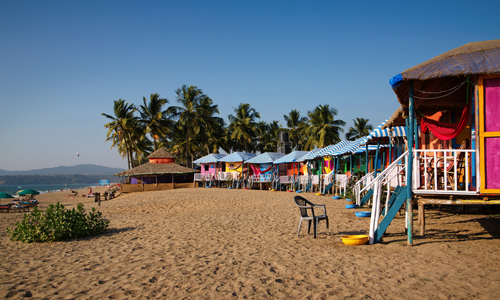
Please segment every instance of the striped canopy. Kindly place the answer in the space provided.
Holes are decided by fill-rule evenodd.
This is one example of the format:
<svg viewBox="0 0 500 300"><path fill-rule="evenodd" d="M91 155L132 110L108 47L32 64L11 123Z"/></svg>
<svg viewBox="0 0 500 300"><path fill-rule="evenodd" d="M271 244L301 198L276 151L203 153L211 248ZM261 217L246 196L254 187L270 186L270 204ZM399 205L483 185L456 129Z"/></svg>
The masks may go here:
<svg viewBox="0 0 500 300"><path fill-rule="evenodd" d="M319 152L317 156L324 156L333 155L331 154L352 142L347 140L346 140L342 140L342 141L334 145L330 145L330 146L324 148L320 151Z"/></svg>
<svg viewBox="0 0 500 300"><path fill-rule="evenodd" d="M333 152L331 155L334 156L340 155L346 153L353 153L360 148L360 146L366 143L367 141L367 137L362 137L358 139L355 139L357 140L351 142L343 147Z"/></svg>
<svg viewBox="0 0 500 300"><path fill-rule="evenodd" d="M356 154L357 154L361 153L366 152L366 144L365 146L361 146L356 150L353 152L351 153ZM373 151L377 149L377 145L368 145L368 151ZM389 145L380 145L379 144L380 148L389 147Z"/></svg>
<svg viewBox="0 0 500 300"><path fill-rule="evenodd" d="M402 137L406 136L406 130L404 126L398 126L382 129L382 128L386 123L389 119L388 119L383 122L367 136L367 141L368 141L375 138L388 137Z"/></svg>
<svg viewBox="0 0 500 300"><path fill-rule="evenodd" d="M310 151L310 152L299 159L297 161L301 162L304 161L313 159L317 157L316 153L320 151L324 148L316 148Z"/></svg>

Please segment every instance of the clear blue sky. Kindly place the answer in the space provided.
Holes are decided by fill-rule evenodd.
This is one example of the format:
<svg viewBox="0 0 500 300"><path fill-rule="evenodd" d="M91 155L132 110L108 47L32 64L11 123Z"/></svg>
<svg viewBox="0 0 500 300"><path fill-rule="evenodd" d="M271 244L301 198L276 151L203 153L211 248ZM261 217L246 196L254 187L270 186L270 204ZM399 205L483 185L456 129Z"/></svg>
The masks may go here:
<svg viewBox="0 0 500 300"><path fill-rule="evenodd" d="M21 170L82 164L93 164L126 168L126 163L105 139L107 130L102 126L108 121L101 113L112 114L113 101L120 98L139 105L144 97L157 92L175 105L175 90L184 84L199 86L219 107L221 115L227 122L227 117L239 103L249 103L260 113L263 121L279 120L285 127L283 115L296 108L304 115L321 103L338 108L338 118L347 122L346 133L356 117L368 118L375 127L391 115L399 105L388 82L391 77L421 62L469 42L500 38L500 1L254 1L4 1L0 3L0 169Z"/></svg>

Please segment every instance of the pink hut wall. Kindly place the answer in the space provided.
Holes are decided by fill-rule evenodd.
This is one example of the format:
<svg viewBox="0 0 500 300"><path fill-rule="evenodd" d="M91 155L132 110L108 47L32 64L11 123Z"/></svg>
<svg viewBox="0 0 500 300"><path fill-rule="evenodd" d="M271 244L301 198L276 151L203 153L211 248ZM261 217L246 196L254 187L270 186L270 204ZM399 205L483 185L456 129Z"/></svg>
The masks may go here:
<svg viewBox="0 0 500 300"><path fill-rule="evenodd" d="M206 164L201 164L201 174L215 174L216 172L216 163L210 163Z"/></svg>

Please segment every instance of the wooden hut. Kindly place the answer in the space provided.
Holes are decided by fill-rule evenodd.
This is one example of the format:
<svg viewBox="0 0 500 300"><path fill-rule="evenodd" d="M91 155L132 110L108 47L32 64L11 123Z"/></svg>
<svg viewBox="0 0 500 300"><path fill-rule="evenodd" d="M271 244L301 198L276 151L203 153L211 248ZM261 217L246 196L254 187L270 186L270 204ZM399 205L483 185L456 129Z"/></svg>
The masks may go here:
<svg viewBox="0 0 500 300"><path fill-rule="evenodd" d="M175 157L164 149L160 148L148 156L148 163L139 166L113 175L127 178L128 183L122 184L121 189L122 192L135 192L146 191L167 190L177 188L184 188L192 186L194 170L177 164L175 162Z"/></svg>
<svg viewBox="0 0 500 300"><path fill-rule="evenodd" d="M407 178L406 192L408 212L408 242L412 244L412 200L419 203L419 221L421 225L421 234L425 232L424 205L429 204L454 205L477 205L500 204L500 108L500 40L470 43L447 52L394 76L390 81L392 87L402 107L402 113L399 119L406 123L409 149L406 166Z"/></svg>
<svg viewBox="0 0 500 300"><path fill-rule="evenodd" d="M217 180L217 173L225 171L225 163L220 161L224 157L228 154L219 154L213 153L193 161L194 164L200 165L200 173L194 174L194 182L208 182L212 181ZM211 186L211 184L208 185Z"/></svg>

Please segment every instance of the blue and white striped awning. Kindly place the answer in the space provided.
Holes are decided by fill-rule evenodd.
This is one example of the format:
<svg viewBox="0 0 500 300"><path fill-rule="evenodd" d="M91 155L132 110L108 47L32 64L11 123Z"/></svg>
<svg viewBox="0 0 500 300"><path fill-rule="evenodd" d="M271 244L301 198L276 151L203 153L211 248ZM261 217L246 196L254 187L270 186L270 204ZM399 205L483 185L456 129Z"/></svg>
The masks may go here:
<svg viewBox="0 0 500 300"><path fill-rule="evenodd" d="M351 143L350 141L346 140L342 140L342 141L336 144L328 146L319 151L317 156L325 156L332 155L334 152Z"/></svg>
<svg viewBox="0 0 500 300"><path fill-rule="evenodd" d="M364 146L360 146L356 151L352 152L353 154L357 154L366 152L366 145L362 145ZM377 149L377 145L368 145L368 151L375 151ZM389 145L380 145L380 148L389 147Z"/></svg>
<svg viewBox="0 0 500 300"><path fill-rule="evenodd" d="M313 159L317 157L317 153L323 149L324 148L316 148L310 151L310 152L299 159L296 161L300 162Z"/></svg>
<svg viewBox="0 0 500 300"><path fill-rule="evenodd" d="M334 156L340 155L346 153L353 153L360 148L361 145L366 144L367 140L367 137L362 137L358 139L355 139L357 140L351 142L343 147L333 152L331 155Z"/></svg>
<svg viewBox="0 0 500 300"><path fill-rule="evenodd" d="M398 126L382 129L382 128L388 120L388 119L383 122L374 130L368 135L368 140L375 139L373 138L388 137L402 137L406 136L406 130L404 126Z"/></svg>

